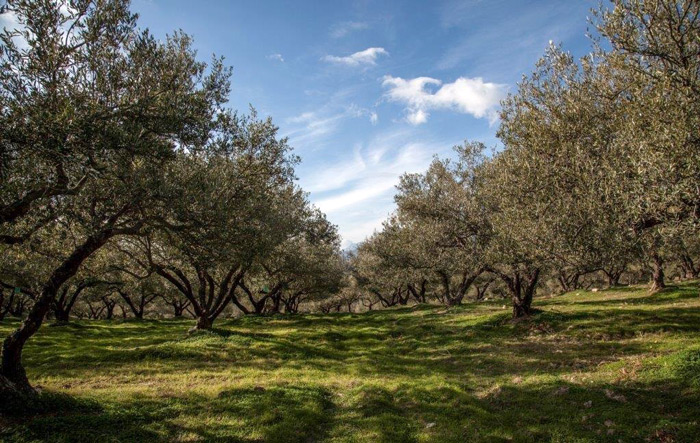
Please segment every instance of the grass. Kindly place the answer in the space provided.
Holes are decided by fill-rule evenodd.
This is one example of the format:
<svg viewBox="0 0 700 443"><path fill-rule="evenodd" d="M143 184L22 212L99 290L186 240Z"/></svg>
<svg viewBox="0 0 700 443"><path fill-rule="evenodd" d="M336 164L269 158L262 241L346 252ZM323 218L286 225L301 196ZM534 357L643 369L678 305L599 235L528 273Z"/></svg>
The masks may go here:
<svg viewBox="0 0 700 443"><path fill-rule="evenodd" d="M696 281L651 296L642 288L573 293L534 301L542 312L529 320L513 323L503 302L488 302L451 308L425 306L360 314L305 315L220 321L215 332L186 336L190 321L80 322L63 327L44 327L26 348L25 359L30 379L44 389L40 400L31 413L11 409L0 420L0 441L222 441L247 442L396 442L533 441L576 442L623 441L700 442L700 300ZM0 333L7 334L17 323L0 323Z"/></svg>

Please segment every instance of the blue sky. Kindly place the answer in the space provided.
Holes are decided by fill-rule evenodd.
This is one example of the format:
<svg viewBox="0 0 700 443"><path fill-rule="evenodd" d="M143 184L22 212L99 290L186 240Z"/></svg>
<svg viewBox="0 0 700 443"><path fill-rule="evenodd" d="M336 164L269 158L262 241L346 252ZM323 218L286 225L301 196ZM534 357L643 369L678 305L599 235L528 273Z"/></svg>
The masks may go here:
<svg viewBox="0 0 700 443"><path fill-rule="evenodd" d="M133 9L140 14L140 26L149 28L159 37L179 27L193 36L201 58L208 58L212 54L223 55L234 69L231 107L245 111L250 103L264 116L270 115L303 160L297 171L300 185L339 228L345 245L358 242L378 228L393 208L394 187L402 173L424 171L434 155L451 156L452 146L468 139L496 145L498 100L514 88L522 75L528 73L551 40L578 56L588 52L587 17L598 1L548 0L379 1L315 1L133 0Z"/></svg>

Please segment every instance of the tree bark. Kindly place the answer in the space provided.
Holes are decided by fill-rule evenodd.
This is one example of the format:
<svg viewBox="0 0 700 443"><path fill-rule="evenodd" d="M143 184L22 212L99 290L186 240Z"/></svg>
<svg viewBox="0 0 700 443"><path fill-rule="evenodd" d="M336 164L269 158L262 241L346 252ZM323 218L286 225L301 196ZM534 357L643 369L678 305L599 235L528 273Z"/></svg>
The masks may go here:
<svg viewBox="0 0 700 443"><path fill-rule="evenodd" d="M603 273L604 272L608 279L608 283L609 287L613 287L618 286L621 277L625 270L625 266L620 268L603 269Z"/></svg>
<svg viewBox="0 0 700 443"><path fill-rule="evenodd" d="M68 323L70 318L70 314L80 293L89 286L95 286L81 281L77 286L76 290L68 297L68 287L64 287L59 297L52 303L55 318L58 323Z"/></svg>
<svg viewBox="0 0 700 443"><path fill-rule="evenodd" d="M480 301L484 299L487 291L491 284L493 283L493 279L489 279L480 286L479 285L475 285L477 293L476 296L476 301Z"/></svg>
<svg viewBox="0 0 700 443"><path fill-rule="evenodd" d="M540 273L540 268L532 268L527 270L513 269L510 274L492 269L490 270L501 278L507 286L511 294L512 304L512 318L516 319L529 316L531 313L531 306L539 279Z"/></svg>
<svg viewBox="0 0 700 443"><path fill-rule="evenodd" d="M113 319L115 306L116 306L116 301L109 299L105 297L102 297L102 300L105 306L105 316L107 320L109 320Z"/></svg>
<svg viewBox="0 0 700 443"><path fill-rule="evenodd" d="M480 269L473 273L465 272L462 275L462 279L454 295L452 292L451 287L451 277L447 273L442 271L438 272L442 283L444 294L444 299L449 307L456 306L461 304L469 289L476 279L483 273L484 269Z"/></svg>
<svg viewBox="0 0 700 443"><path fill-rule="evenodd" d="M426 279L421 280L420 289L416 289L416 287L412 284L408 284L407 287L410 292L417 302L418 303L426 303Z"/></svg>
<svg viewBox="0 0 700 443"><path fill-rule="evenodd" d="M204 314L199 316L197 320L197 322L194 329L197 330L211 330L213 325L213 322L206 313Z"/></svg>
<svg viewBox="0 0 700 443"><path fill-rule="evenodd" d="M665 282L665 278L663 266L663 260L657 252L652 255L652 279L651 292L658 292L666 287Z"/></svg>
<svg viewBox="0 0 700 443"><path fill-rule="evenodd" d="M685 279L696 279L700 274L700 267L696 268L695 263L689 255L683 254L680 258L680 266L683 272Z"/></svg>
<svg viewBox="0 0 700 443"><path fill-rule="evenodd" d="M562 294L578 289L579 285L579 279L581 274L578 272L574 272L568 275L566 271L561 270L559 271L558 280Z"/></svg>

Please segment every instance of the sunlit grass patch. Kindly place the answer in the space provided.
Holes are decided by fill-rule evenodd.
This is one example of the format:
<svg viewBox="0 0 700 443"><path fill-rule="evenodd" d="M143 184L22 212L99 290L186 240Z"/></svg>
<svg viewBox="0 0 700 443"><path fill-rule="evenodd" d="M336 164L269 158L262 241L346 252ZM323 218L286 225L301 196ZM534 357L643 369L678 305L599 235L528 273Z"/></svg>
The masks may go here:
<svg viewBox="0 0 700 443"><path fill-rule="evenodd" d="M261 441L400 442L527 441L658 441L657 435L672 437L674 442L697 441L700 410L699 368L700 306L697 284L690 283L650 296L643 286L594 292L580 291L534 301L541 312L527 320L512 322L502 300L449 308L429 306L355 314L305 315L245 318L218 322L213 332L188 334L189 320L95 321L43 328L27 347L25 358L30 378L44 389L41 405L3 415L1 441ZM12 320L0 324L3 334L18 325Z"/></svg>

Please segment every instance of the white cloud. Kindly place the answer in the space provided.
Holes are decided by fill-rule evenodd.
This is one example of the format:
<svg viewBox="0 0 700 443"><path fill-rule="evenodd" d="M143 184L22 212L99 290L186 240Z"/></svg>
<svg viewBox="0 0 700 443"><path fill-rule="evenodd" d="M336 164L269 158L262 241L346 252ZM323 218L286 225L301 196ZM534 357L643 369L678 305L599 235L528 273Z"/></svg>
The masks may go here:
<svg viewBox="0 0 700 443"><path fill-rule="evenodd" d="M284 63L285 61L282 55L278 53L274 53L276 54L271 54L266 57L266 58L270 60L275 60Z"/></svg>
<svg viewBox="0 0 700 443"><path fill-rule="evenodd" d="M22 31L24 26L20 24L17 15L12 11L8 11L0 14L0 31L5 32L5 31L9 32ZM15 35L12 40L19 49L26 49L30 46L22 35Z"/></svg>
<svg viewBox="0 0 700 443"><path fill-rule="evenodd" d="M12 10L6 10L0 14L0 32L20 32L13 36L12 40L19 50L24 50L29 49L29 43L25 37L28 33L31 39L34 35L25 26L27 18L22 19L24 23L21 23L16 13ZM78 11L70 5L69 1L61 0L53 0L54 4L59 6L59 11L61 18L60 28L65 35L72 27L74 20L72 19ZM0 7L0 10L4 9Z"/></svg>
<svg viewBox="0 0 700 443"><path fill-rule="evenodd" d="M342 38L350 33L368 28L368 24L364 22L349 21L345 22L339 23L331 27L330 34L331 38Z"/></svg>
<svg viewBox="0 0 700 443"><path fill-rule="evenodd" d="M421 140L421 134L415 129L404 129L376 135L367 144L357 144L352 151L310 166L305 166L300 170L301 186L310 193L311 199L321 210L328 214L330 220L338 225L345 244L352 242L359 242L378 228L394 208L393 196L401 175L407 172L420 172L426 169L433 155L447 150L454 143Z"/></svg>
<svg viewBox="0 0 700 443"><path fill-rule="evenodd" d="M289 118L285 121L291 125L292 129L285 134L292 140L292 144L301 147L317 143L335 131L343 118L358 118L367 117L372 125L376 124L378 117L375 112L352 103L339 111L340 106L335 106L331 105L325 106L318 111L306 112L294 117Z"/></svg>
<svg viewBox="0 0 700 443"><path fill-rule="evenodd" d="M347 108L347 112L354 117L368 117L371 124L376 125L378 121L378 116L376 112L370 109L358 106L352 102Z"/></svg>
<svg viewBox="0 0 700 443"><path fill-rule="evenodd" d="M317 142L335 131L341 119L345 117L345 112L331 114L320 112L305 112L297 116L287 119L287 122L291 124L295 128L285 134L292 140L293 145L300 145L313 144Z"/></svg>
<svg viewBox="0 0 700 443"><path fill-rule="evenodd" d="M419 125L427 122L429 114L422 109L418 109L411 112L407 115L407 121L414 125Z"/></svg>
<svg viewBox="0 0 700 443"><path fill-rule="evenodd" d="M412 124L417 125L425 123L428 119L430 110L448 109L463 113L472 115L477 118L487 118L493 124L497 119L496 109L500 102L506 95L507 85L484 82L481 77L473 78L460 77L452 83L443 84L440 80L428 77L420 77L412 79L404 79L399 77L385 76L382 83L383 86L389 88L384 97L388 100L405 104L407 113L407 121ZM430 91L430 86L437 89Z"/></svg>
<svg viewBox="0 0 700 443"><path fill-rule="evenodd" d="M354 53L348 56L338 56L326 55L322 60L329 62L353 67L375 65L378 57L382 55L389 55L385 49L380 47L372 47L365 50Z"/></svg>

